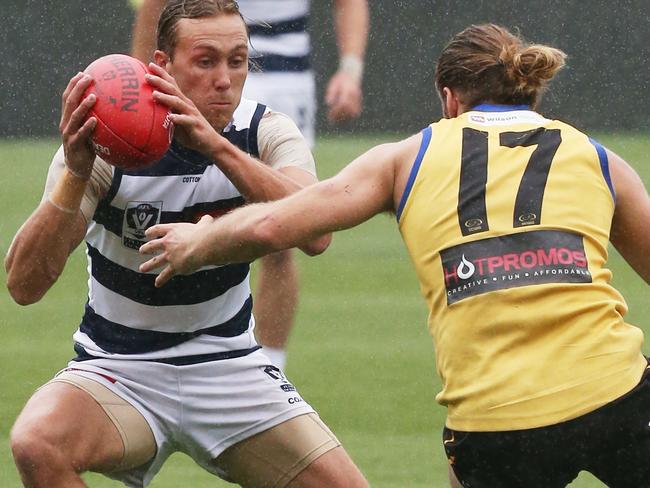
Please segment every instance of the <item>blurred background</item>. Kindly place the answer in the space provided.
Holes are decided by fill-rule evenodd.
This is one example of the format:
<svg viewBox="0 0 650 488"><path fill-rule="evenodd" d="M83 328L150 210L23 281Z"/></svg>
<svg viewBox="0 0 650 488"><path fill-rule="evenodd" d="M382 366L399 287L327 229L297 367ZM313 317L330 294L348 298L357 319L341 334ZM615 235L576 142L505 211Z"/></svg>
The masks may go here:
<svg viewBox="0 0 650 488"><path fill-rule="evenodd" d="M418 130L440 115L438 101L433 91L433 70L438 53L452 35L472 23L495 22L520 31L531 41L550 44L569 53L568 68L560 74L542 105L543 111L587 130L641 130L650 128L650 97L648 91L650 80L650 3L646 0L588 0L513 1L509 0L370 0L371 26L364 83L365 109L361 119L347 125L335 127L324 121L325 110L319 110L319 134L330 134L336 131L363 133L410 133ZM134 12L127 0L1 0L3 14L0 20L0 136L22 136L37 137L57 134L60 95L70 77L98 57L109 53L129 51ZM320 93L338 61L331 22L331 1L313 0L311 30L315 45L314 61Z"/></svg>

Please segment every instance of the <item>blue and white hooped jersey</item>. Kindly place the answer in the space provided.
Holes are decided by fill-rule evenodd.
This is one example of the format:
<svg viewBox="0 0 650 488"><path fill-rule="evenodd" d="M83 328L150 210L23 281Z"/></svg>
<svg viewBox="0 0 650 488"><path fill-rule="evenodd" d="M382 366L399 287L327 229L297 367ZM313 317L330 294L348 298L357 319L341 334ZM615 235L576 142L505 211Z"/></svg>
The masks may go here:
<svg viewBox="0 0 650 488"><path fill-rule="evenodd" d="M307 30L310 8L310 0L239 0L240 10L248 26L250 34L250 56L264 72L298 72L310 70L310 56L311 50L310 37Z"/></svg>
<svg viewBox="0 0 650 488"><path fill-rule="evenodd" d="M145 230L158 223L196 222L204 215L218 216L245 203L241 194L213 162L201 154L174 143L158 163L142 170L127 171L115 168L111 187L96 209L86 235L89 278L89 294L84 315L79 329L74 336L76 351L80 360L101 357L160 360L180 364L245 355L258 347L253 336L252 300L249 281L249 263L205 267L188 276L176 276L160 289L154 287L156 273L143 274L137 269L148 258L139 254L138 249L145 241ZM267 108L253 101L242 99L230 125L224 131L224 136L241 149L257 157L257 127Z"/></svg>

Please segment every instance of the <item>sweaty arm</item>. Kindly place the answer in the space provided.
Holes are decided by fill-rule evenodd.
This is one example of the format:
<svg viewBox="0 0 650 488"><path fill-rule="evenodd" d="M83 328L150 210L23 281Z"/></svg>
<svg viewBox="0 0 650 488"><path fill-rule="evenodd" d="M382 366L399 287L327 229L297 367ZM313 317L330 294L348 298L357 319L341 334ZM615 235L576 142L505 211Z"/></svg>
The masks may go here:
<svg viewBox="0 0 650 488"><path fill-rule="evenodd" d="M395 210L406 180L403 176L410 169L419 145L419 137L413 137L404 141L375 147L355 160L334 177L306 188L295 194L276 202L252 205L237 210L215 221L207 217L197 224L162 224L148 229L147 236L154 239L140 248L143 254L159 254L142 265L141 270L146 272L164 266L155 283L159 287L176 274L187 274L204 265L251 261L263 255L296 246L325 234L355 226L381 212Z"/></svg>
<svg viewBox="0 0 650 488"><path fill-rule="evenodd" d="M317 181L313 160L307 144L294 123L283 114L271 112L265 115L260 122L258 134L261 161L254 158L222 138L222 142L209 154L216 164L242 194L246 201L251 203L276 200L291 194Z"/></svg>
<svg viewBox="0 0 650 488"><path fill-rule="evenodd" d="M5 259L5 267L8 275L7 283L10 293L16 302L22 305L26 305L37 302L55 282L63 270L68 257L84 238L88 219L92 216L100 195L110 184L110 169L107 164L98 159L94 166L89 180L82 179L69 172L64 163L63 149L61 147L54 157L48 173L46 186L42 201L15 236Z"/></svg>
<svg viewBox="0 0 650 488"><path fill-rule="evenodd" d="M314 160L308 145L293 121L285 115L277 112L269 112L260 121L258 132L258 141L260 160L255 159L231 144L224 145L225 149L215 159L217 164L239 190L248 202L259 202L277 200L317 182ZM310 255L318 253L322 247L328 247L332 236L324 235L313 241L304 242L299 246L302 251Z"/></svg>
<svg viewBox="0 0 650 488"><path fill-rule="evenodd" d="M613 152L607 150L610 172L616 195L616 206L611 228L610 239L612 243L628 263L646 282L650 284L650 234L647 230L650 225L650 198L641 179L631 166Z"/></svg>

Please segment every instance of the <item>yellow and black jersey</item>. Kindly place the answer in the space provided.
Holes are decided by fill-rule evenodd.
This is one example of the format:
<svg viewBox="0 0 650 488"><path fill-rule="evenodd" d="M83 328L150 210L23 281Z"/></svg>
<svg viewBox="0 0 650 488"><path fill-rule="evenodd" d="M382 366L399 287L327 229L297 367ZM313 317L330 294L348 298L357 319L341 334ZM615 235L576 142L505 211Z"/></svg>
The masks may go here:
<svg viewBox="0 0 650 488"><path fill-rule="evenodd" d="M429 325L436 347L437 365L444 387L436 399L448 407L447 427L462 431L494 431L534 428L571 419L593 410L631 390L639 380L647 362L641 353L642 331L623 322L627 307L621 295L610 284L611 272L604 267L615 200L604 148L581 132L561 121L549 120L526 107L482 105L456 118L442 120L424 129L422 143L397 212L401 232L418 273L421 289L430 309Z"/></svg>

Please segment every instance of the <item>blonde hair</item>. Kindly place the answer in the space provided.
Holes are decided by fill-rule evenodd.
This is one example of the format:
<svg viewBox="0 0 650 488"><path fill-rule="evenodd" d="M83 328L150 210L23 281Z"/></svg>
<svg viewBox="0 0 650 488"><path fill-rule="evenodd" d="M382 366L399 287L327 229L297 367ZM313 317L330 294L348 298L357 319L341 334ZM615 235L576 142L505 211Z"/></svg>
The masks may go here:
<svg viewBox="0 0 650 488"><path fill-rule="evenodd" d="M499 104L525 104L535 108L550 81L565 64L566 54L559 49L539 44L528 44L518 35L514 35L505 28L494 24L485 24L471 26L454 36L441 53L436 67L435 82L439 93L445 87L457 90L461 102L471 107L483 102L489 102Z"/></svg>

